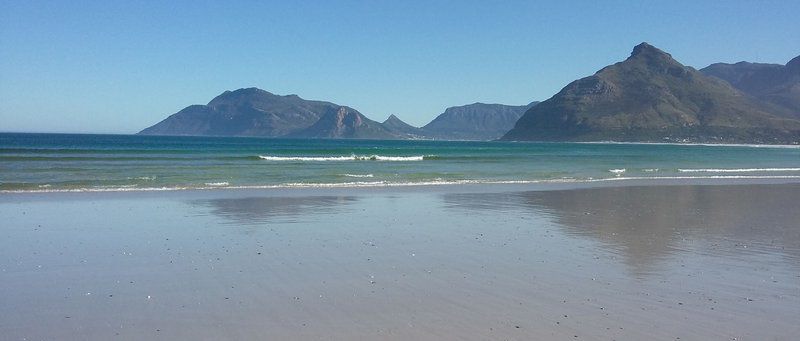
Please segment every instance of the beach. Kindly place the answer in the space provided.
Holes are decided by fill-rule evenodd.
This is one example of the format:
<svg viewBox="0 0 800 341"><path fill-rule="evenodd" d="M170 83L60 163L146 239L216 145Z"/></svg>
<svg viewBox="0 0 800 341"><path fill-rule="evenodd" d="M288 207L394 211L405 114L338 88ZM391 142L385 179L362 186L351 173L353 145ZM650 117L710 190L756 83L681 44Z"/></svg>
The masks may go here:
<svg viewBox="0 0 800 341"><path fill-rule="evenodd" d="M800 184L793 179L751 180L713 180L610 181L600 184L480 185L238 190L232 189L147 192L16 193L0 195L0 293L0 327L6 340L272 339L517 340L542 339L637 340L790 340L800 334Z"/></svg>
<svg viewBox="0 0 800 341"><path fill-rule="evenodd" d="M210 340L397 340L800 341L800 43L800 1L589 2L387 1L190 1L7 1L0 3L0 341Z"/></svg>

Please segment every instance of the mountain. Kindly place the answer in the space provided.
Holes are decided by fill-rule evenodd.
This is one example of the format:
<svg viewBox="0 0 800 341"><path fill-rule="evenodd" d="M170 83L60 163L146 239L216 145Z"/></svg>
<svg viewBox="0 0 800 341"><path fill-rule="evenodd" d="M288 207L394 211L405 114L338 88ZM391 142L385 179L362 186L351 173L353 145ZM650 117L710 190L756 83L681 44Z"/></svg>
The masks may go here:
<svg viewBox="0 0 800 341"><path fill-rule="evenodd" d="M642 43L634 48L628 59L604 68L593 75L570 83L554 96L528 110L502 140L590 141L711 142L766 143L800 143L800 120L786 118L781 109L766 105L734 88L726 82L680 64L668 54L646 43Z"/></svg>
<svg viewBox="0 0 800 341"><path fill-rule="evenodd" d="M539 102L534 102L524 106L512 106L508 105L476 103L462 106L450 107L421 129L424 135L439 139L472 140L492 140L497 139L514 126L515 122L521 117L523 113Z"/></svg>
<svg viewBox="0 0 800 341"><path fill-rule="evenodd" d="M226 91L212 100L206 105L192 105L172 115L160 122L143 130L138 134L151 135L200 135L223 136L255 136L276 137L285 135L311 126L326 112L338 110L339 106L328 102L305 100L295 95L281 96L256 88L249 88L233 91Z"/></svg>
<svg viewBox="0 0 800 341"><path fill-rule="evenodd" d="M299 138L350 138L373 139L401 139L402 137L395 134L380 123L370 120L357 111L351 108L342 106L334 110L329 110L324 113L317 122L306 128L290 134L286 137Z"/></svg>
<svg viewBox="0 0 800 341"><path fill-rule="evenodd" d="M230 136L290 137L305 138L353 138L376 139L398 139L413 138L401 125L407 125L395 117L391 120L387 120L387 126L369 119L353 108L338 105L330 102L305 100L296 95L279 96L257 88L248 88L232 91L226 91L212 100L206 105L192 105L143 130L138 134L147 135L185 135Z"/></svg>
<svg viewBox="0 0 800 341"><path fill-rule="evenodd" d="M448 109L427 126L429 130L413 127L392 114L383 124L372 120L352 108L328 102L305 100L296 95L281 96L256 88L246 88L233 91L226 91L213 99L206 105L191 105L138 133L144 135L247 136L306 138L412 139L440 138L445 139L495 139L510 128L527 106L516 107L493 104L476 104Z"/></svg>
<svg viewBox="0 0 800 341"><path fill-rule="evenodd" d="M405 137L411 139L422 139L426 138L423 133L421 129L410 125L405 122L401 120L396 116L392 114L381 125L387 129L395 135Z"/></svg>
<svg viewBox="0 0 800 341"><path fill-rule="evenodd" d="M789 117L800 118L800 55L791 60L785 65L742 62L733 64L717 63L699 70L705 74L720 78L726 81L736 88L767 103L781 107L788 110Z"/></svg>

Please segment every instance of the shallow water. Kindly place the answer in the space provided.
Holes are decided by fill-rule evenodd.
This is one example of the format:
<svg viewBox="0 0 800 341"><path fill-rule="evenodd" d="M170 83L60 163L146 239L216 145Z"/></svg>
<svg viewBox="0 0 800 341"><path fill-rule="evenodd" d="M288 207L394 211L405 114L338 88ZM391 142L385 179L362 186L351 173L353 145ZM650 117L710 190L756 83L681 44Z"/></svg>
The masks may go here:
<svg viewBox="0 0 800 341"><path fill-rule="evenodd" d="M703 178L720 179L800 179L800 146L724 146L588 143L526 143L490 142L327 140L305 140L217 137L173 137L117 135L14 134L0 134L0 192L61 191L132 191L209 188L364 187L483 183L575 182L654 178L693 179Z"/></svg>

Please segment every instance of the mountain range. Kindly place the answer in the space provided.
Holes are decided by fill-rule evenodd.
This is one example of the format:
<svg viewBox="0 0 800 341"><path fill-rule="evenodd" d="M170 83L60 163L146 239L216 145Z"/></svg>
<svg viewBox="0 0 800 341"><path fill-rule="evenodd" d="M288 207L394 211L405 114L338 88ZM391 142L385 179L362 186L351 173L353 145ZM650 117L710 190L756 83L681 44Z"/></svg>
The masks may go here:
<svg viewBox="0 0 800 341"><path fill-rule="evenodd" d="M522 106L477 103L448 108L424 127L413 127L392 114L383 122L373 121L353 108L323 101L305 100L296 95L281 96L256 88L225 91L205 105L191 105L139 133L152 135L259 136L265 137L318 138L405 139L566 141L704 142L709 143L769 143L800 144L800 57L794 58L785 65L742 62L731 64L718 63L699 70L681 64L669 54L647 43L636 45L627 59L601 69L593 75L573 81L549 99Z"/></svg>
<svg viewBox="0 0 800 341"><path fill-rule="evenodd" d="M222 93L205 105L192 105L143 130L138 134L147 135L235 136L248 136L302 138L349 138L372 139L436 139L489 140L498 138L511 128L524 111L535 103L524 106L514 106L478 103L457 107L448 108L429 124L421 128L412 126L392 115L382 123L371 120L353 108L323 101L305 100L296 95L281 96L256 88L246 88Z"/></svg>
<svg viewBox="0 0 800 341"><path fill-rule="evenodd" d="M609 141L748 143L798 143L800 139L800 121L790 108L769 103L737 88L724 80L682 65L669 54L645 43L636 46L626 60L603 68L593 75L572 82L555 95L528 110L502 139L507 140L564 141ZM784 81L791 78L775 76L758 89L777 89L781 91L765 91L763 99L772 99L772 93L786 94ZM784 103L776 99L774 103Z"/></svg>
<svg viewBox="0 0 800 341"><path fill-rule="evenodd" d="M700 70L705 74L725 80L737 89L762 101L783 108L792 118L800 118L800 55L789 61L786 65L740 62L734 64L716 63Z"/></svg>

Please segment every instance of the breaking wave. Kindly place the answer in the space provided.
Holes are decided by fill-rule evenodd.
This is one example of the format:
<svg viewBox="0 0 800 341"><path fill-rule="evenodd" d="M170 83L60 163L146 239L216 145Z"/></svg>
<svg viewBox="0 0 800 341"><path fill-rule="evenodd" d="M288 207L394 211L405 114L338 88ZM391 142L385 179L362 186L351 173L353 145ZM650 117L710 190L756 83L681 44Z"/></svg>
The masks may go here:
<svg viewBox="0 0 800 341"><path fill-rule="evenodd" d="M626 172L626 169L609 169L609 171L617 176L621 176L622 174Z"/></svg>
<svg viewBox="0 0 800 341"><path fill-rule="evenodd" d="M375 176L372 174L350 174L344 173L346 174L339 174L339 175L344 177L363 178L371 178Z"/></svg>
<svg viewBox="0 0 800 341"><path fill-rule="evenodd" d="M339 161L421 161L427 158L431 158L428 156L392 156L372 155L368 156L364 155L338 156L271 156L259 155L259 159L270 161L284 161L307 162Z"/></svg>

